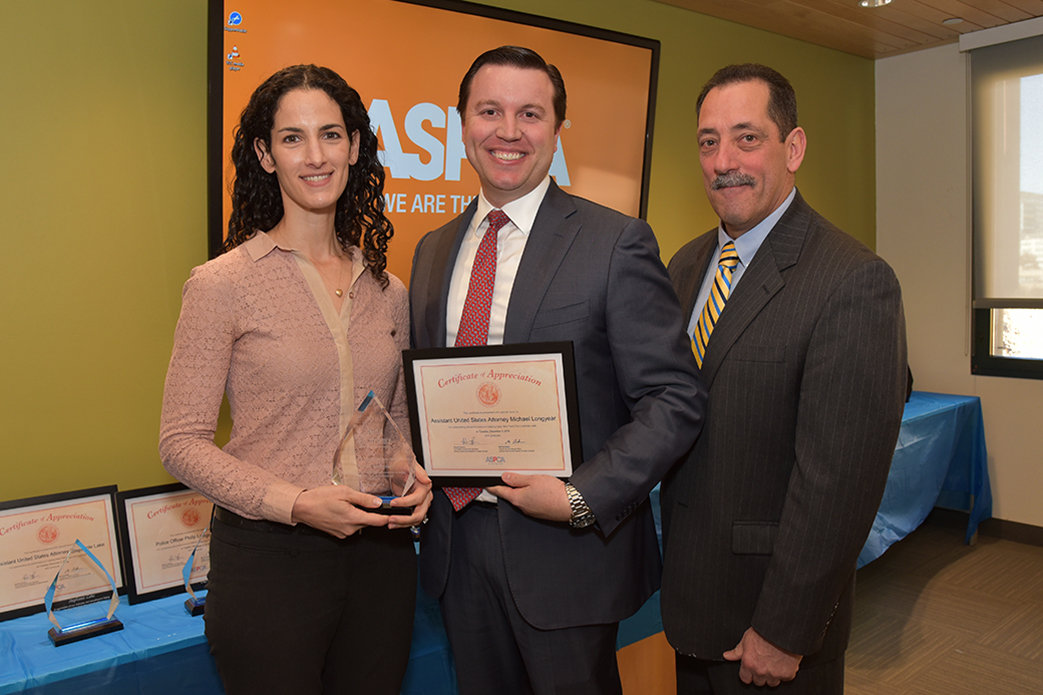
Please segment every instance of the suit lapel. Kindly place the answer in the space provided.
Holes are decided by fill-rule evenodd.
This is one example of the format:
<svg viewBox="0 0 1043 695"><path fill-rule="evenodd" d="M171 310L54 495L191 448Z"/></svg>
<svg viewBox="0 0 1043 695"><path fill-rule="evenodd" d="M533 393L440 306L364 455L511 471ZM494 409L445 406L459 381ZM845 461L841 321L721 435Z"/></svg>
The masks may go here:
<svg viewBox="0 0 1043 695"><path fill-rule="evenodd" d="M575 239L581 227L572 198L565 193L552 181L536 216L520 262L512 290L506 317L504 343L519 343L528 341L534 320L544 297L564 258Z"/></svg>
<svg viewBox="0 0 1043 695"><path fill-rule="evenodd" d="M784 286L785 282L782 272L795 264L799 258L811 220L811 209L803 200L798 191L788 210L769 233L749 267L745 271L714 328L707 350L701 372L704 380L708 385L712 384L717 370L729 351L757 315ZM703 263L704 268L708 262L708 257Z"/></svg>
<svg viewBox="0 0 1043 695"><path fill-rule="evenodd" d="M715 230L711 235L707 235L706 242L698 251L689 269L685 272L680 274L677 290L678 296L684 298L683 312L686 322L690 319L694 311L699 291L706 275L711 257L716 247L717 236Z"/></svg>
<svg viewBox="0 0 1043 695"><path fill-rule="evenodd" d="M459 225L455 232L440 235L436 240L431 261L430 282L428 293L427 311L425 317L425 329L428 333L429 340L426 344L436 347L445 347L446 331L446 314L449 289L453 270L464 236L477 207L477 197L469 205L459 219Z"/></svg>

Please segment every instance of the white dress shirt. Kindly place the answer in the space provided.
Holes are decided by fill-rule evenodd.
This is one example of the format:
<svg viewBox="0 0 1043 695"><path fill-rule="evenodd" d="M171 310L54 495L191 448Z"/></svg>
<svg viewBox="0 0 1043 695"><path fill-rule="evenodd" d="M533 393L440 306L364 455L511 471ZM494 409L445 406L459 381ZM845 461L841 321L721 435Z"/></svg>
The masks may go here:
<svg viewBox="0 0 1043 695"><path fill-rule="evenodd" d="M550 184L548 176L530 193L505 205L501 210L511 219L499 232L497 239L497 263L489 326L487 345L499 345L503 343L506 314L517 270L537 213ZM479 244L488 227L487 214L495 209L485 198L483 194L479 194L476 212L470 222L459 251L454 267L449 290L446 313L446 346L454 347L469 286L472 269Z"/></svg>
<svg viewBox="0 0 1043 695"><path fill-rule="evenodd" d="M503 343L506 315L515 278L534 221L550 183L549 176L530 193L499 208L511 219L499 231L497 239L497 262L487 344L498 345ZM455 262L448 295L446 314L446 346L454 346L470 281L471 273L478 247L488 226L487 214L495 209L480 192L476 211L470 222ZM498 498L484 490L477 499L484 502L497 502ZM491 479L489 484L498 484L499 480Z"/></svg>

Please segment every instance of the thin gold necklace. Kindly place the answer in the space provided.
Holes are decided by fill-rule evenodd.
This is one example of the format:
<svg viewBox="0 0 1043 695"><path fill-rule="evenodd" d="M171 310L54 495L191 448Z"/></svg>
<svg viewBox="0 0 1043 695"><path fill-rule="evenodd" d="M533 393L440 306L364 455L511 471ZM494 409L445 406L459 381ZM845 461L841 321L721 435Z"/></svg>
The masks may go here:
<svg viewBox="0 0 1043 695"><path fill-rule="evenodd" d="M336 283L332 283L334 286L334 292L338 298L343 297L343 291L341 288L343 277L343 259L340 255L335 255L338 261L339 267L338 280ZM329 276L324 272L319 265L313 262L313 264L327 281L329 280Z"/></svg>
<svg viewBox="0 0 1043 695"><path fill-rule="evenodd" d="M333 283L335 295L340 299L343 295L343 289L341 288L343 277L343 258L335 252L334 256L338 259L339 266L338 281ZM312 264L320 273L321 276L327 281L329 281L329 277L322 269L319 264L306 255L301 252ZM282 234L274 228L267 233L271 238L274 232L277 237L281 238ZM273 239L277 245L279 240ZM339 248L339 240L338 245Z"/></svg>

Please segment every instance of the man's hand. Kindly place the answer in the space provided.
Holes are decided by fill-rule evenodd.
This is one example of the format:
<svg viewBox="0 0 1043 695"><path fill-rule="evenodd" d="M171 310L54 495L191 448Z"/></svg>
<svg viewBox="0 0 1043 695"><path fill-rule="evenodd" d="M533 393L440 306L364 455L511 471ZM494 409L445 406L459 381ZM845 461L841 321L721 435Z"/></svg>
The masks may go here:
<svg viewBox="0 0 1043 695"><path fill-rule="evenodd" d="M745 632L741 641L734 649L724 653L724 659L731 661L741 660L739 676L743 683L760 686L779 686L780 682L793 680L797 673L802 655L794 654L778 647L765 639L751 627Z"/></svg>
<svg viewBox="0 0 1043 695"><path fill-rule="evenodd" d="M292 509L292 520L296 523L303 523L339 538L344 538L353 534L364 526L382 526L387 524L387 516L366 511L381 507L381 498L369 494L362 493L346 486L328 485L303 491L297 498Z"/></svg>
<svg viewBox="0 0 1043 695"><path fill-rule="evenodd" d="M566 522L571 518L572 513L565 490L564 482L551 476L541 474L529 475L514 473L503 473L502 478L504 485L493 486L486 488L489 492L521 509L524 513L535 518L553 521Z"/></svg>

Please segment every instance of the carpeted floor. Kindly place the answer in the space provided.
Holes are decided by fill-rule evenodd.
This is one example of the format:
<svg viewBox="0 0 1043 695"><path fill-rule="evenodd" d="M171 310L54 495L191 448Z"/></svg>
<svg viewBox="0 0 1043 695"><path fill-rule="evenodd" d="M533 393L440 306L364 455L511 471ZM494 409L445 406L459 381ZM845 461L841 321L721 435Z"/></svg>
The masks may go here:
<svg viewBox="0 0 1043 695"><path fill-rule="evenodd" d="M847 655L846 695L1043 695L1043 548L980 535L976 546L962 544L965 515L934 512L918 530L886 552L884 556L858 572L855 625Z"/></svg>

